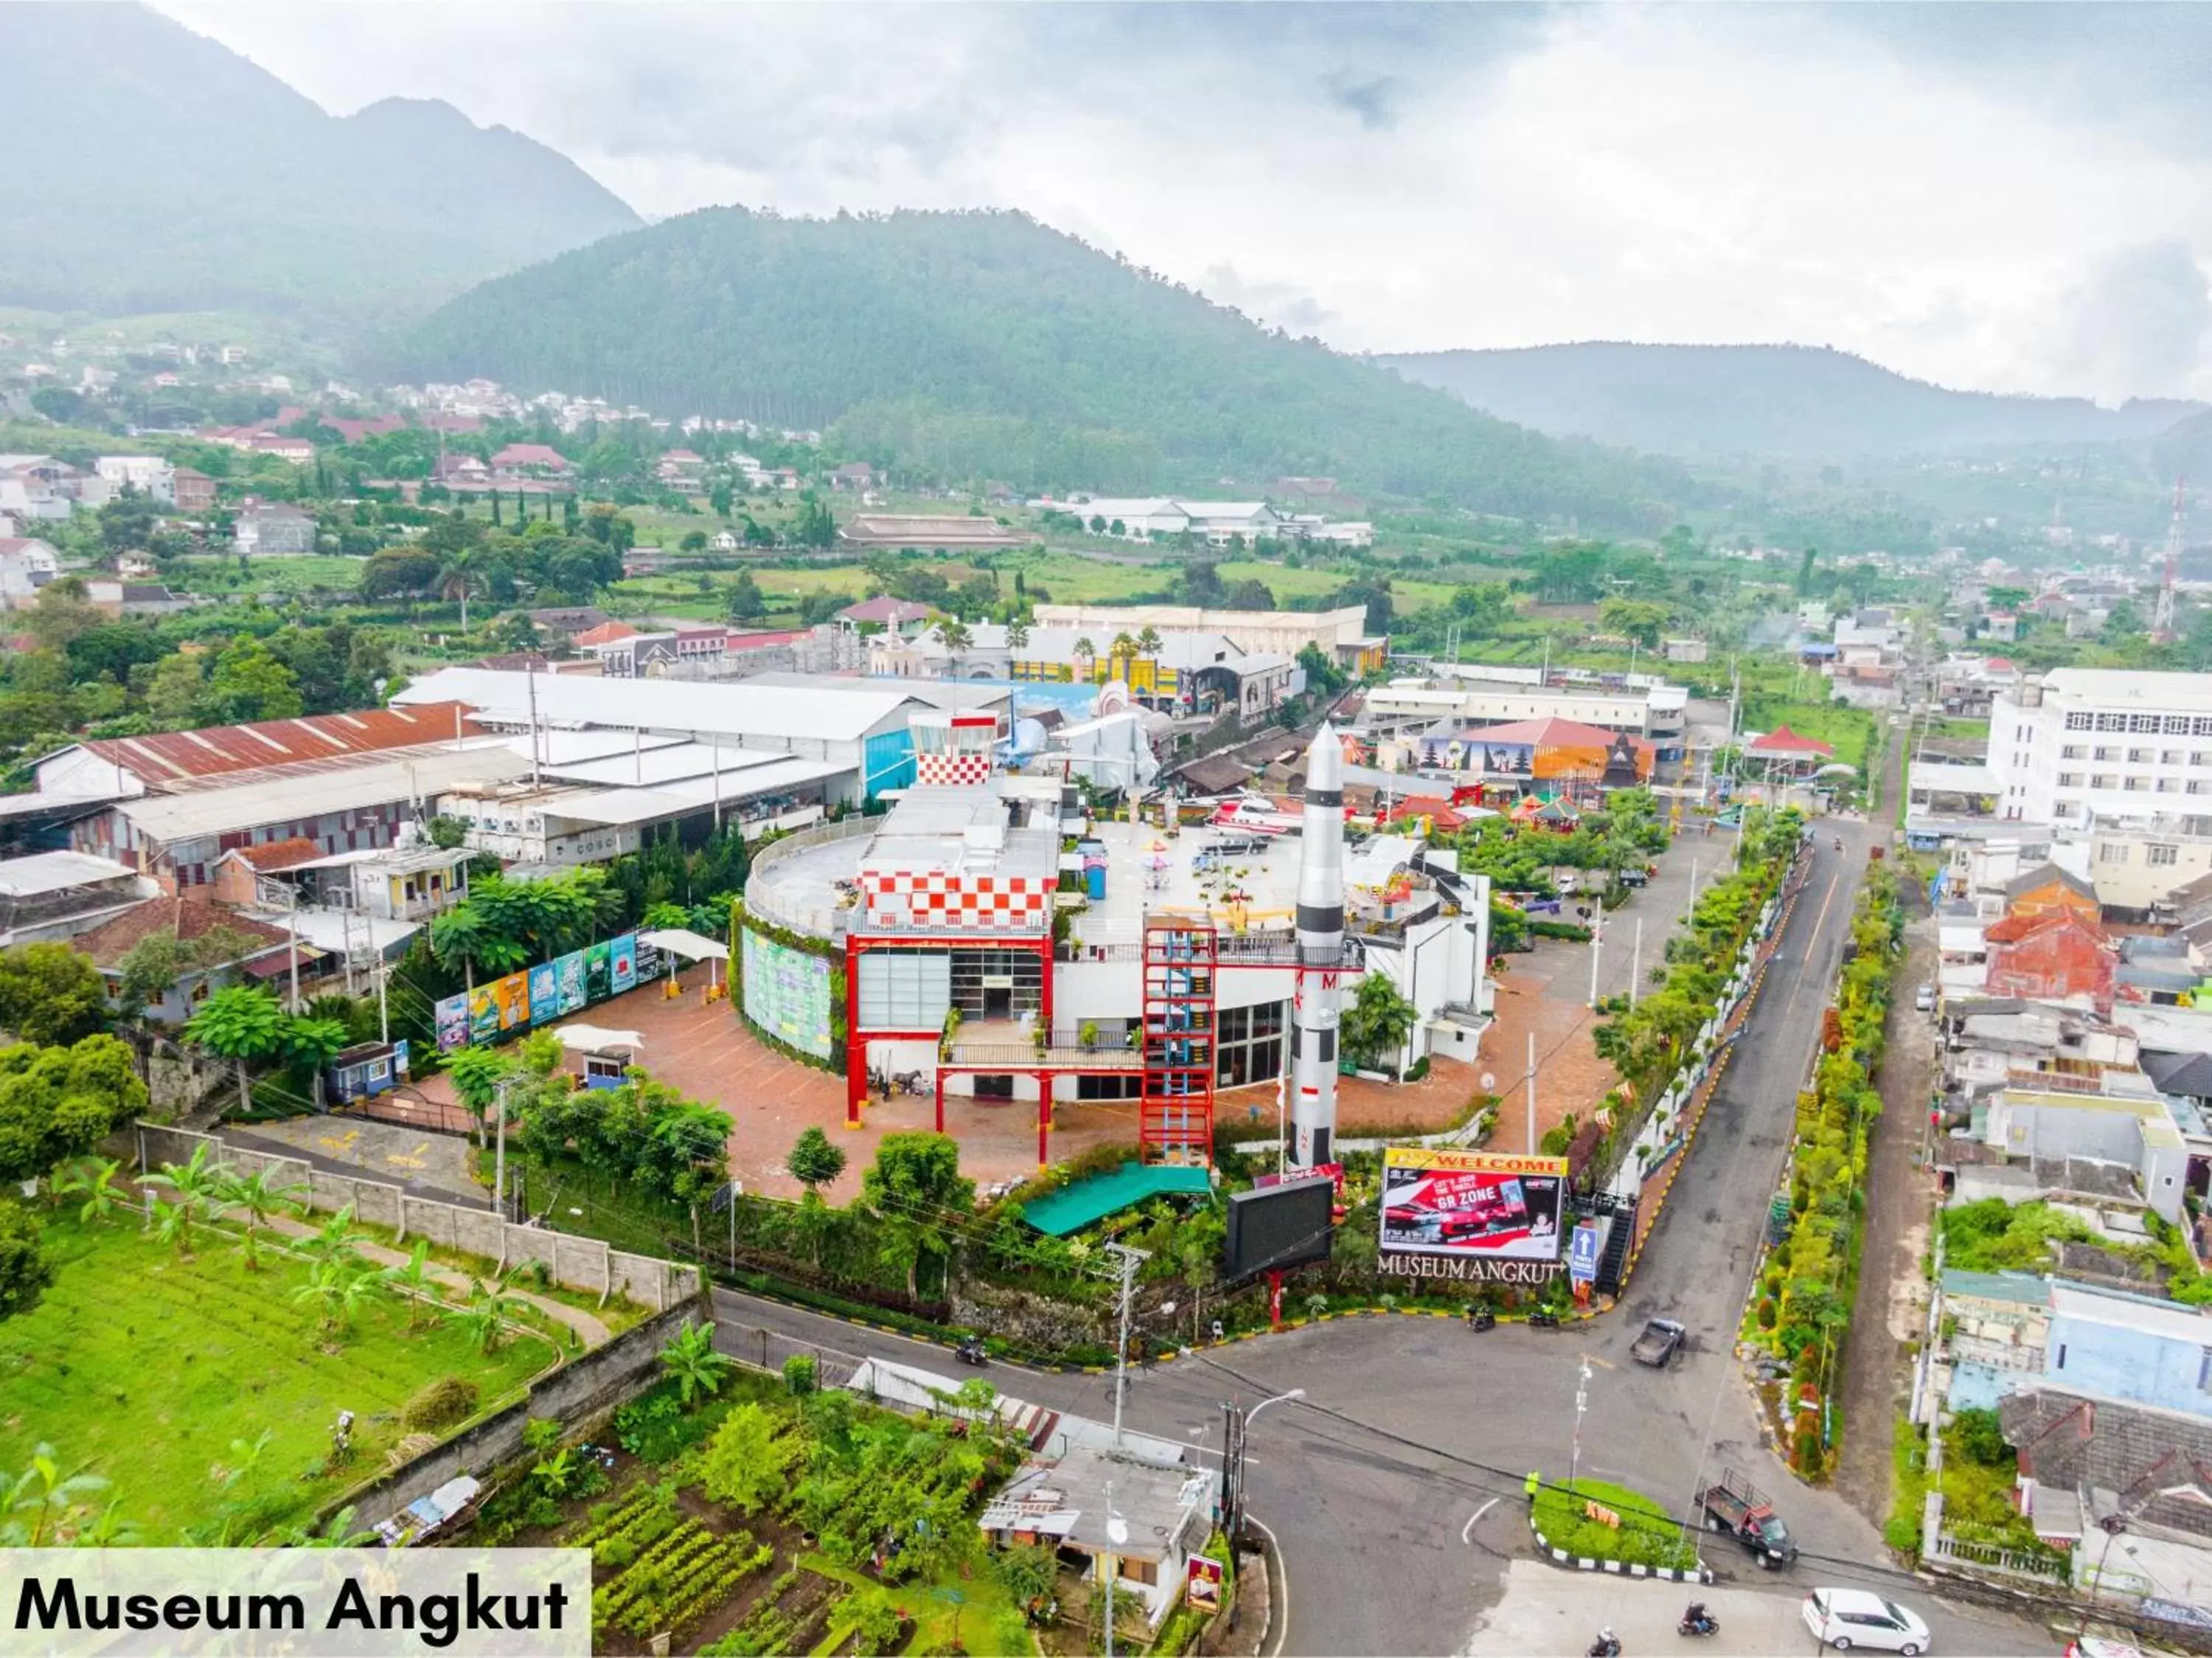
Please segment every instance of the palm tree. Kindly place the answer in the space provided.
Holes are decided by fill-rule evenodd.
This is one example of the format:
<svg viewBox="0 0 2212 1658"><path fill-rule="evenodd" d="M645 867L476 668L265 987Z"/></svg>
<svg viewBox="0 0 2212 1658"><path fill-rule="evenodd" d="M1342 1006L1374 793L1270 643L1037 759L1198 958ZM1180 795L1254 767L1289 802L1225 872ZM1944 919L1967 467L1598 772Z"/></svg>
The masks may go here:
<svg viewBox="0 0 2212 1658"><path fill-rule="evenodd" d="M281 1050L286 1018L272 997L258 988L233 984L213 993L184 1028L187 1040L207 1051L234 1061L237 1068L242 1112L251 1112L248 1064Z"/></svg>
<svg viewBox="0 0 2212 1658"><path fill-rule="evenodd" d="M1082 664L1082 677L1086 680L1090 678L1095 664L1095 646L1088 636L1078 637L1073 648L1074 655L1079 662Z"/></svg>
<svg viewBox="0 0 2212 1658"><path fill-rule="evenodd" d="M405 1265L384 1267L379 1276L386 1291L408 1298L410 1308L408 1332L413 1334L435 1319L436 1282L430 1274L428 1259L430 1246L428 1240L418 1238Z"/></svg>
<svg viewBox="0 0 2212 1658"><path fill-rule="evenodd" d="M1137 642L1126 631L1116 633L1110 648L1112 655L1117 659L1125 659L1133 656L1137 649Z"/></svg>
<svg viewBox="0 0 2212 1658"><path fill-rule="evenodd" d="M0 1530L5 1541L35 1549L45 1545L50 1531L60 1528L86 1498L108 1486L107 1479L91 1473L64 1474L52 1445L41 1442L34 1447L28 1466L11 1478L0 1474L0 1506L10 1518ZM28 1526L14 1515L30 1515Z"/></svg>
<svg viewBox="0 0 2212 1658"><path fill-rule="evenodd" d="M273 1215L297 1212L301 1205L298 1195L308 1189L303 1182L279 1182L266 1166L244 1177L226 1168L220 1190L223 1203L244 1215L245 1225L242 1243L246 1266L253 1271L258 1268L258 1231Z"/></svg>
<svg viewBox="0 0 2212 1658"><path fill-rule="evenodd" d="M532 958L527 948L495 925L484 907L473 898L434 917L430 923L429 942L433 955L447 968L458 962L464 968L465 986L473 992L475 972L479 967L495 978L527 966Z"/></svg>
<svg viewBox="0 0 2212 1658"><path fill-rule="evenodd" d="M1156 628L1148 624L1139 634L1136 642L1138 650L1147 656L1156 656L1162 648L1162 639Z"/></svg>
<svg viewBox="0 0 2212 1658"><path fill-rule="evenodd" d="M1030 638L1030 628L1026 622L1018 619L1007 625L1006 637L1010 649L1018 652L1026 648Z"/></svg>
<svg viewBox="0 0 2212 1658"><path fill-rule="evenodd" d="M450 600L459 599L460 608L460 630L464 634L469 631L468 602L472 592L481 590L483 578L475 547L462 546L446 552L436 577L441 598Z"/></svg>
<svg viewBox="0 0 2212 1658"><path fill-rule="evenodd" d="M688 1326L658 1355L664 1374L677 1383L681 1405L688 1410L696 1394L710 1398L717 1393L726 1373L732 1368L732 1362L714 1348L711 1326L696 1324Z"/></svg>
<svg viewBox="0 0 2212 1658"><path fill-rule="evenodd" d="M968 628L957 619L945 623L939 630L939 638L951 656L955 657L969 648L972 637Z"/></svg>
<svg viewBox="0 0 2212 1658"><path fill-rule="evenodd" d="M77 1214L81 1225L107 1219L125 1201L125 1195L114 1184L122 1165L114 1160L88 1157L76 1160L54 1184L53 1190L59 1195L83 1194L85 1200Z"/></svg>

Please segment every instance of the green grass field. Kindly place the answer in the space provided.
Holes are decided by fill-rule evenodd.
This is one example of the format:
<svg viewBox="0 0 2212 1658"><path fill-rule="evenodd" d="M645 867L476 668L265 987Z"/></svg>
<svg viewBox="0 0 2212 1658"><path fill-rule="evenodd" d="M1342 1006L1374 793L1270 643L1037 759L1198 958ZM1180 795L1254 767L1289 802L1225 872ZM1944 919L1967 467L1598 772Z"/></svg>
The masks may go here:
<svg viewBox="0 0 2212 1658"><path fill-rule="evenodd" d="M1535 1506L1536 1527L1553 1545L1573 1556L1684 1569L1696 1565L1695 1531L1687 1533L1653 1500L1620 1484L1584 1478L1569 1484L1546 1484L1539 1490ZM1594 1503L1616 1518L1613 1525L1590 1515L1587 1505Z"/></svg>
<svg viewBox="0 0 2212 1658"><path fill-rule="evenodd" d="M185 1528L210 1524L229 1503L251 1504L255 1533L305 1520L319 1504L374 1472L402 1436L398 1407L429 1382L453 1375L477 1383L482 1409L511 1398L556 1356L548 1340L515 1337L489 1356L476 1352L462 1329L447 1323L410 1335L407 1304L380 1300L361 1312L352 1335L328 1351L313 1309L291 1301L308 1274L304 1263L265 1251L261 1271L247 1271L240 1250L219 1234L203 1233L196 1258L185 1259L155 1242L127 1215L87 1228L59 1215L49 1219L45 1236L57 1277L39 1307L0 1326L0 1470L20 1471L37 1445L52 1444L66 1470L97 1472L111 1483L101 1494L149 1545L178 1544ZM335 1416L343 1408L356 1413L354 1462L334 1475L321 1471ZM271 1438L252 1467L227 1489L222 1475L244 1460L234 1446L266 1432Z"/></svg>
<svg viewBox="0 0 2212 1658"><path fill-rule="evenodd" d="M168 569L166 580L179 591L205 594L276 591L295 594L319 591L353 594L358 588L366 560L356 557L313 556L253 558L243 572L235 556L193 557L176 560Z"/></svg>

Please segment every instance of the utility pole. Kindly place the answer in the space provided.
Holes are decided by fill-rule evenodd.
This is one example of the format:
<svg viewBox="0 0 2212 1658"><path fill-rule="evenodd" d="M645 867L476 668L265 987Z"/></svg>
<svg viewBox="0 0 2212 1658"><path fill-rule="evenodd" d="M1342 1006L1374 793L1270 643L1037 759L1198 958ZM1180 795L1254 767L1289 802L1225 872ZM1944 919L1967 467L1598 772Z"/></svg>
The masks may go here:
<svg viewBox="0 0 2212 1658"><path fill-rule="evenodd" d="M1528 1034L1527 1044L1526 1094L1527 1125L1527 1151L1529 1155L1536 1155L1538 1148L1536 1125L1536 1070L1534 1034L1532 1029Z"/></svg>
<svg viewBox="0 0 2212 1658"><path fill-rule="evenodd" d="M1118 1325L1113 1426L1113 1453L1118 1454L1123 1448L1123 1420L1131 1309L1136 1274L1142 1263L1149 1258L1150 1252L1118 1243L1109 1243L1103 1248L1115 1259L1119 1284L1117 1294Z"/></svg>
<svg viewBox="0 0 2212 1658"><path fill-rule="evenodd" d="M1589 1001L1590 1006L1595 1009L1600 1004L1599 981L1603 938L1605 914L1603 895L1601 892L1598 899L1591 942L1591 972Z"/></svg>
<svg viewBox="0 0 2212 1658"><path fill-rule="evenodd" d="M1568 1490L1572 1493L1578 1473L1582 1426L1588 1403L1588 1387L1593 1374L1586 1356L1580 1363L1576 1402L1575 1423L1571 1456L1571 1474Z"/></svg>
<svg viewBox="0 0 2212 1658"><path fill-rule="evenodd" d="M505 1146L508 1082L503 1078L497 1083L495 1108L497 1114L495 1141L495 1206L503 1223L507 1218L505 1171Z"/></svg>
<svg viewBox="0 0 2212 1658"><path fill-rule="evenodd" d="M1629 982L1628 997L1630 1008L1633 1009L1637 1004L1641 972L1641 952L1642 916L1635 917L1632 960L1632 971Z"/></svg>

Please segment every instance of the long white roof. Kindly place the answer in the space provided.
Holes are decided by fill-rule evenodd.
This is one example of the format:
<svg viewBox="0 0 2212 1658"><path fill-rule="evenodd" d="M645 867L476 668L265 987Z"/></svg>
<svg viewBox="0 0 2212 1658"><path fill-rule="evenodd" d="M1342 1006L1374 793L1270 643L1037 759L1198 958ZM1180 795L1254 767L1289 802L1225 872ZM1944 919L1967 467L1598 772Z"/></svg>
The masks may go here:
<svg viewBox="0 0 2212 1658"><path fill-rule="evenodd" d="M481 717L503 724L527 726L533 694L539 722L572 727L617 727L719 735L725 738L806 739L851 741L860 740L917 699L896 690L828 698L817 692L744 681L716 682L537 674L501 670L449 667L415 681L392 699L397 704L460 702L477 710Z"/></svg>
<svg viewBox="0 0 2212 1658"><path fill-rule="evenodd" d="M528 773L528 760L500 745L419 752L414 758L279 777L267 776L232 785L129 800L115 807L142 833L164 843L420 797L426 801L464 781L506 781Z"/></svg>
<svg viewBox="0 0 2212 1658"><path fill-rule="evenodd" d="M2046 692L2094 704L2137 705L2148 711L2169 712L2178 710L2212 710L2212 674L2069 667L2051 670L2043 677Z"/></svg>

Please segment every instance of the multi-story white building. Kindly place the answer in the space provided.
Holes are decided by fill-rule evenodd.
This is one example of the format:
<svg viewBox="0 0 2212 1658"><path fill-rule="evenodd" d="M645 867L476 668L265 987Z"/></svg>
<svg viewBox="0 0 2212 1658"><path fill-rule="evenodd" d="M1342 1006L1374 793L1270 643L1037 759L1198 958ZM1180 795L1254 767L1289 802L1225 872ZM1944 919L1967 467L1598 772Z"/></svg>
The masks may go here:
<svg viewBox="0 0 2212 1658"><path fill-rule="evenodd" d="M2063 667L1999 692L1992 698L1986 764L1995 783L1998 816L2031 823L2090 825L2093 821L2212 814L2212 675Z"/></svg>

